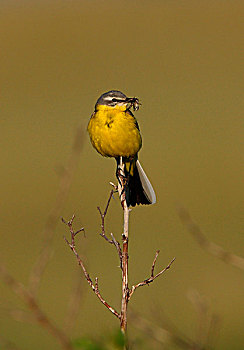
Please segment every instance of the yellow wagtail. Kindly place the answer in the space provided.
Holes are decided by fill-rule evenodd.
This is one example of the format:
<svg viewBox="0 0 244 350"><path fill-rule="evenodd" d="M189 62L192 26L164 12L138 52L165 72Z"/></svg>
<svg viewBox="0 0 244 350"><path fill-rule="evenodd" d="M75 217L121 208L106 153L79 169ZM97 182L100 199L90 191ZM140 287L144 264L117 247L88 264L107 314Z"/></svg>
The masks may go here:
<svg viewBox="0 0 244 350"><path fill-rule="evenodd" d="M156 200L155 192L139 162L138 157L138 153L142 145L142 140L138 124L136 119L131 111L132 106L134 111L139 109L139 100L136 98L129 98L120 91L112 90L101 95L97 101L95 106L95 110L90 119L88 126L88 130L93 147L103 156L108 157L114 157L117 162L117 169L116 176L118 173L118 167L121 157L124 165L124 172L126 180L125 191L127 206L134 206L137 204L154 204Z"/></svg>

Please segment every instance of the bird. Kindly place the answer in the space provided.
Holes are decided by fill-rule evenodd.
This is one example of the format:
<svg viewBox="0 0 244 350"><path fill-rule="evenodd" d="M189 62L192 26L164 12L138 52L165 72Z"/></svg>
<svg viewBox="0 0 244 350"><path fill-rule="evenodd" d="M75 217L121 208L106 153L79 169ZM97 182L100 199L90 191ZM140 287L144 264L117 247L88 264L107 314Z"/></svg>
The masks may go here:
<svg viewBox="0 0 244 350"><path fill-rule="evenodd" d="M130 98L120 91L116 90L112 90L102 94L98 99L95 105L95 109L89 121L87 129L89 134L91 143L98 153L105 157L114 157L117 163L116 175L119 181L118 171L121 160L124 166L124 187L126 203L128 207L143 204L154 204L156 201L156 196L152 186L138 159L138 153L142 146L142 139L138 123L131 110L138 111L140 103L139 99L135 97Z"/></svg>

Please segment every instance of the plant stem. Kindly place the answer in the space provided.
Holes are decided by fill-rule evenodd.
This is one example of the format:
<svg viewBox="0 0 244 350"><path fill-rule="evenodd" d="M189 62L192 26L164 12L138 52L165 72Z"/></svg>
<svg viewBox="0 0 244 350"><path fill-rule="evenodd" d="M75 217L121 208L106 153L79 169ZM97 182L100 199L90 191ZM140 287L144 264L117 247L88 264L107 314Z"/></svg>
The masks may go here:
<svg viewBox="0 0 244 350"><path fill-rule="evenodd" d="M124 210L124 231L122 235L123 248L122 251L122 294L121 313L120 326L122 331L124 335L126 335L127 323L127 308L129 299L128 298L129 294L128 281L128 235L129 213L129 209L126 204L126 202L125 201Z"/></svg>
<svg viewBox="0 0 244 350"><path fill-rule="evenodd" d="M122 248L122 295L120 321L120 328L126 339L127 323L127 310L129 298L130 291L128 285L128 246L129 238L128 240L129 224L129 209L126 202L125 189L125 179L124 166L122 157L120 157L120 163L118 169L118 179L119 181L118 186L118 190L123 210L124 216L124 220L122 238L123 247ZM127 347L125 344L125 350Z"/></svg>

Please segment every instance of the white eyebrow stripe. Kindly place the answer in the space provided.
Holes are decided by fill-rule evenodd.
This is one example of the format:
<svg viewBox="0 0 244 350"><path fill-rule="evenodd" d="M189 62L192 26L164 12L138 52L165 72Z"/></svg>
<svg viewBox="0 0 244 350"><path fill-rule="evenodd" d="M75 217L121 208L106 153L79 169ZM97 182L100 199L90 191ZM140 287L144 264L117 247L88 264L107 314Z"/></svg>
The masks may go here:
<svg viewBox="0 0 244 350"><path fill-rule="evenodd" d="M105 100L111 100L115 97L111 96L106 96L102 98Z"/></svg>
<svg viewBox="0 0 244 350"><path fill-rule="evenodd" d="M112 96L105 96L103 99L108 101L112 101L112 99L115 99L119 101L125 101L126 99L127 98Z"/></svg>

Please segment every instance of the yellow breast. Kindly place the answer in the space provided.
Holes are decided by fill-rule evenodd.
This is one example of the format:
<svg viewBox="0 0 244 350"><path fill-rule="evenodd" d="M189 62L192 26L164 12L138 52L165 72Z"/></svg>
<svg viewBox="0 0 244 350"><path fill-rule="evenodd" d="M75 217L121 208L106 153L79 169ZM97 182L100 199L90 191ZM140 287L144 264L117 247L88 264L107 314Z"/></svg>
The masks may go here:
<svg viewBox="0 0 244 350"><path fill-rule="evenodd" d="M133 156L140 150L142 143L141 137L135 117L127 111L126 111L124 107L119 106L113 107L98 105L88 124L88 130L92 144L97 151L102 155L108 157L116 157L120 156L127 157Z"/></svg>

